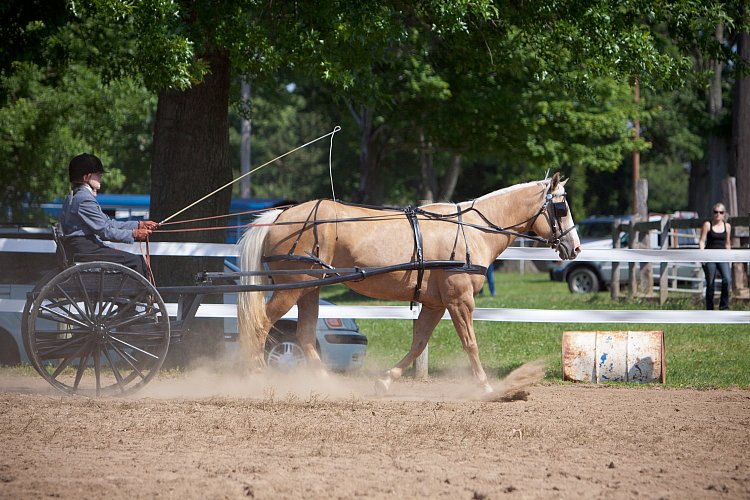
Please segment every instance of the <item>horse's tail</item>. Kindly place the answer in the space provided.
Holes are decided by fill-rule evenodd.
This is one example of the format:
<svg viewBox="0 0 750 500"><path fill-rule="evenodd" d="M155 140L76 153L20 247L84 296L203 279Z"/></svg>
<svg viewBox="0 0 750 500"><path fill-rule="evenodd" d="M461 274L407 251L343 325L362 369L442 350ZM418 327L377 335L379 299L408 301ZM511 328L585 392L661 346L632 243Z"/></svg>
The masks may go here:
<svg viewBox="0 0 750 500"><path fill-rule="evenodd" d="M261 292L242 292L238 294L237 311L240 345L249 362L255 367L262 367L265 363L264 354L265 340L269 327L265 307L265 294ZM282 210L271 210L263 214L254 220L252 228L246 231L238 242L240 267L243 272L257 272L262 270L262 259L265 240L271 228L271 224L280 216ZM242 284L261 284L269 282L266 276L244 276L240 278Z"/></svg>

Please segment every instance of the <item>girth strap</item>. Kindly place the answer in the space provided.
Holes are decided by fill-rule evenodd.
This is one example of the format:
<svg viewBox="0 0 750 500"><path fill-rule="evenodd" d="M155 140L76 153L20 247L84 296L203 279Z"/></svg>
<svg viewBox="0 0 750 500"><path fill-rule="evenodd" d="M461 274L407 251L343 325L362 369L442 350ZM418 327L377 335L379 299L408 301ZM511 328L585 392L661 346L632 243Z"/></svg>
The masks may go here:
<svg viewBox="0 0 750 500"><path fill-rule="evenodd" d="M466 234L462 217L463 213L459 205L456 205L457 209L456 215L457 217L457 228L452 251L450 258L451 260L455 259L456 250L458 241L459 234L462 234L463 236L465 248L465 267L468 269L472 267L471 260L471 255Z"/></svg>
<svg viewBox="0 0 750 500"><path fill-rule="evenodd" d="M404 209L405 214L410 223L413 232L415 248L415 260L417 263L417 281L413 298L412 305L419 301L421 289L425 268L424 263L423 240L417 216L418 208L409 206Z"/></svg>

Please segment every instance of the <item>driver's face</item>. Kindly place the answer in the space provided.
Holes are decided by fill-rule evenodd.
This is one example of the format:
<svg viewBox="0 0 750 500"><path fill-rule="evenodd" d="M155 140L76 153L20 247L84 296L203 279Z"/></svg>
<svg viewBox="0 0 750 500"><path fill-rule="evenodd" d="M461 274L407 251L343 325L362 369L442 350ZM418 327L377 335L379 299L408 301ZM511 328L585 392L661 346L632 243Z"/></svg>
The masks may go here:
<svg viewBox="0 0 750 500"><path fill-rule="evenodd" d="M84 180L94 191L98 191L101 187L101 181L103 174L100 172L96 172L94 173L90 173L85 176Z"/></svg>

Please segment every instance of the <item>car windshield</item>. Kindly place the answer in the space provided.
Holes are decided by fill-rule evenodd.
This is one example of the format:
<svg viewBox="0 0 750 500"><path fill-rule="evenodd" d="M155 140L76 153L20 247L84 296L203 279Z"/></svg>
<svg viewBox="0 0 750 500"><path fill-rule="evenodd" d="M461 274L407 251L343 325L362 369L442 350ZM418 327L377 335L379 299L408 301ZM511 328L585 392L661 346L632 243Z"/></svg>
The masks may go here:
<svg viewBox="0 0 750 500"><path fill-rule="evenodd" d="M603 220L601 221L583 221L577 225L577 231L580 238L591 239L599 239L611 237L612 233L612 221Z"/></svg>

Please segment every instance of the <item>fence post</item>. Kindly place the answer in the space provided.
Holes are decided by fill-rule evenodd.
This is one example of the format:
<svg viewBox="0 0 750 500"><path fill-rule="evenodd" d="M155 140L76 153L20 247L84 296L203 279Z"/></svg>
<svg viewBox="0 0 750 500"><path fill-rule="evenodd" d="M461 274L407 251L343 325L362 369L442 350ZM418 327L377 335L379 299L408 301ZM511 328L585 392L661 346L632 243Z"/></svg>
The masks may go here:
<svg viewBox="0 0 750 500"><path fill-rule="evenodd" d="M414 374L414 378L417 380L426 380L429 376L428 370L429 356L429 341L423 351L413 362ZM413 334L415 330L417 319L412 320ZM416 304L418 313L421 312L422 305L420 303Z"/></svg>
<svg viewBox="0 0 750 500"><path fill-rule="evenodd" d="M637 279L638 275L635 262L629 262L628 265L629 274L628 289L628 294L629 298L633 298L636 296L637 286ZM628 232L629 237L628 242L628 248L631 249L636 248L635 237L637 233L635 220L629 221Z"/></svg>
<svg viewBox="0 0 750 500"><path fill-rule="evenodd" d="M643 223L644 227L638 231L638 244L636 248L651 248L650 237L650 229L645 225L649 223L648 206L648 183L647 179L638 179L636 188L637 212L637 221ZM649 262L639 264L639 278L638 295L648 297L653 296L653 265Z"/></svg>
<svg viewBox="0 0 750 500"><path fill-rule="evenodd" d="M425 346L424 350L422 352L413 362L414 374L414 378L418 380L424 380L428 378L429 350L429 340ZM423 199L419 200L419 206L430 204L434 201L431 199ZM417 318L421 312L422 304L418 302L415 306L417 309ZM414 319L412 323L413 331L413 336L415 331L417 319Z"/></svg>
<svg viewBox="0 0 750 500"><path fill-rule="evenodd" d="M733 233L732 244L732 248L750 248L750 212L743 217L736 217L731 220ZM735 263L732 265L733 273L733 295L737 298L747 299L750 298L750 291L748 288L748 272L747 263Z"/></svg>
<svg viewBox="0 0 750 500"><path fill-rule="evenodd" d="M661 261L660 266L659 295L659 299L661 306L665 303L668 297L668 290L669 286L668 275L668 263ZM669 244L670 238L669 234L671 231L671 220L669 216L663 215L661 221L661 240L660 249L664 250L669 248Z"/></svg>
<svg viewBox="0 0 750 500"><path fill-rule="evenodd" d="M620 268L621 262L616 261L612 263L611 271L610 294L612 299L616 301L619 297L620 287ZM612 230L613 248L617 249L621 248L620 233L621 219L615 219Z"/></svg>

